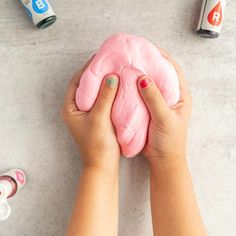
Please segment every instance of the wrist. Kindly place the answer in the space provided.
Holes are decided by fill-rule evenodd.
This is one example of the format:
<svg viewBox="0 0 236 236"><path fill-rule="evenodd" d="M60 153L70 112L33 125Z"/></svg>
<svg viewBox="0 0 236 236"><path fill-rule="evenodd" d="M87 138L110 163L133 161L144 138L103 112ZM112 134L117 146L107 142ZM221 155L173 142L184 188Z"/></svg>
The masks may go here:
<svg viewBox="0 0 236 236"><path fill-rule="evenodd" d="M80 153L81 161L82 159L83 168L88 169L88 168L91 169L102 171L115 171L120 168L119 167L120 156L119 153L108 153L95 152L91 153Z"/></svg>
<svg viewBox="0 0 236 236"><path fill-rule="evenodd" d="M94 181L102 183L105 186L109 186L113 188L114 187L118 185L119 175L119 169L117 168L116 170L114 169L92 166L84 166L82 170L81 177L86 179L88 182L93 180Z"/></svg>
<svg viewBox="0 0 236 236"><path fill-rule="evenodd" d="M163 193L169 195L170 192L173 192L173 194L177 194L177 193L181 194L181 189L186 189L186 185L187 187L191 181L191 176L189 170L188 164L186 158L177 158L175 159L168 159L170 160L163 162L157 164L159 165L154 165L150 166L150 185L152 190L150 191L155 191L155 189L157 189Z"/></svg>
<svg viewBox="0 0 236 236"><path fill-rule="evenodd" d="M82 172L84 173L88 173L95 174L99 176L106 176L108 177L117 176L119 172L119 167L118 163L117 165L91 165L83 164Z"/></svg>
<svg viewBox="0 0 236 236"><path fill-rule="evenodd" d="M179 168L180 166L187 165L187 161L186 156L185 154L181 155L173 155L170 157L154 157L148 158L148 163L151 171L159 171L157 172L164 171L174 171L174 170Z"/></svg>

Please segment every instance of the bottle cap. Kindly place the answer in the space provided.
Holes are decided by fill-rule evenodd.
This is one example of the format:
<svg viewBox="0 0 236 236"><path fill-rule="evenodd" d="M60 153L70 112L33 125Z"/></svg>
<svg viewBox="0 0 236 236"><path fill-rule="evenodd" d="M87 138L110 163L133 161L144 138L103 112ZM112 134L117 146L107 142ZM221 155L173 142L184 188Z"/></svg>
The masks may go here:
<svg viewBox="0 0 236 236"><path fill-rule="evenodd" d="M7 198L3 197L5 196L0 196L0 221L6 220L10 215L11 213L11 208L7 202Z"/></svg>
<svg viewBox="0 0 236 236"><path fill-rule="evenodd" d="M23 188L26 183L26 176L24 172L20 169L11 169L9 170L2 175L5 176L9 176L14 179L17 184L17 191Z"/></svg>
<svg viewBox="0 0 236 236"><path fill-rule="evenodd" d="M11 194L12 190L12 186L10 182L4 179L0 181L0 221L5 220L9 217L11 213L11 209L8 203L7 202L7 197Z"/></svg>

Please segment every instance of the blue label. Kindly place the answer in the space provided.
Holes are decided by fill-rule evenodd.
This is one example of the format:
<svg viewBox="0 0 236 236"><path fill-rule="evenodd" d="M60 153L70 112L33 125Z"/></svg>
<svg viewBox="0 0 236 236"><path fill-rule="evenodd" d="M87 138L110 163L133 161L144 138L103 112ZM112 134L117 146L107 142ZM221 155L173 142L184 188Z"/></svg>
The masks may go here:
<svg viewBox="0 0 236 236"><path fill-rule="evenodd" d="M48 4L46 0L32 0L32 7L35 12L41 14L47 12L49 7L48 8Z"/></svg>

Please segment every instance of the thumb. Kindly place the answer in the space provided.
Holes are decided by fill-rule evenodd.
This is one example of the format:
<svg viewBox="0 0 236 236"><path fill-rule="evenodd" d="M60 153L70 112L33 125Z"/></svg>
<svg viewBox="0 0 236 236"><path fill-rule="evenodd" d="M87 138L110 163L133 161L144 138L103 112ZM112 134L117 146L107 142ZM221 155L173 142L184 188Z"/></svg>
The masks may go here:
<svg viewBox="0 0 236 236"><path fill-rule="evenodd" d="M117 92L119 79L118 78L115 74L108 74L103 80L97 99L91 112L95 113L99 113L104 115L110 117L111 110L113 102L115 98Z"/></svg>
<svg viewBox="0 0 236 236"><path fill-rule="evenodd" d="M138 80L138 86L140 94L149 111L151 115L152 119L156 120L156 121L164 119L169 111L169 108L162 95L160 91L156 85L153 81L149 76L143 75L145 76L141 76Z"/></svg>

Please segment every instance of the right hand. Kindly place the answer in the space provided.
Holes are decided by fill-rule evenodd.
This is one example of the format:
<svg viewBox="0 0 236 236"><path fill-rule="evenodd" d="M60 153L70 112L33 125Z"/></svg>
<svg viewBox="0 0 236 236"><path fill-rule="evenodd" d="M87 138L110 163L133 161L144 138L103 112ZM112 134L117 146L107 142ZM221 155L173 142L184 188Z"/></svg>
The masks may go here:
<svg viewBox="0 0 236 236"><path fill-rule="evenodd" d="M168 107L160 91L156 85L150 77L144 75L139 78L138 82L138 86L140 94L144 101L150 113L151 118L149 126L148 137L147 142L143 150L143 153L150 163L163 162L168 162L171 160L176 160L176 158L185 158L186 152L187 133L192 104L191 100L191 96L187 88L186 83L184 79L183 74L180 68L177 64L164 50L159 48L163 57L165 57L174 67L178 75L180 91L180 99L178 103L172 107Z"/></svg>
<svg viewBox="0 0 236 236"><path fill-rule="evenodd" d="M69 84L62 112L62 117L69 129L75 141L79 148L81 158L84 167L96 167L109 169L113 171L118 168L120 157L120 148L116 138L115 131L110 116L113 103L118 89L119 79L115 74L110 74L105 77L101 85L100 92L90 112L80 111L77 106L75 100L76 91L79 85L81 76L93 58L91 58L88 62L72 79Z"/></svg>

